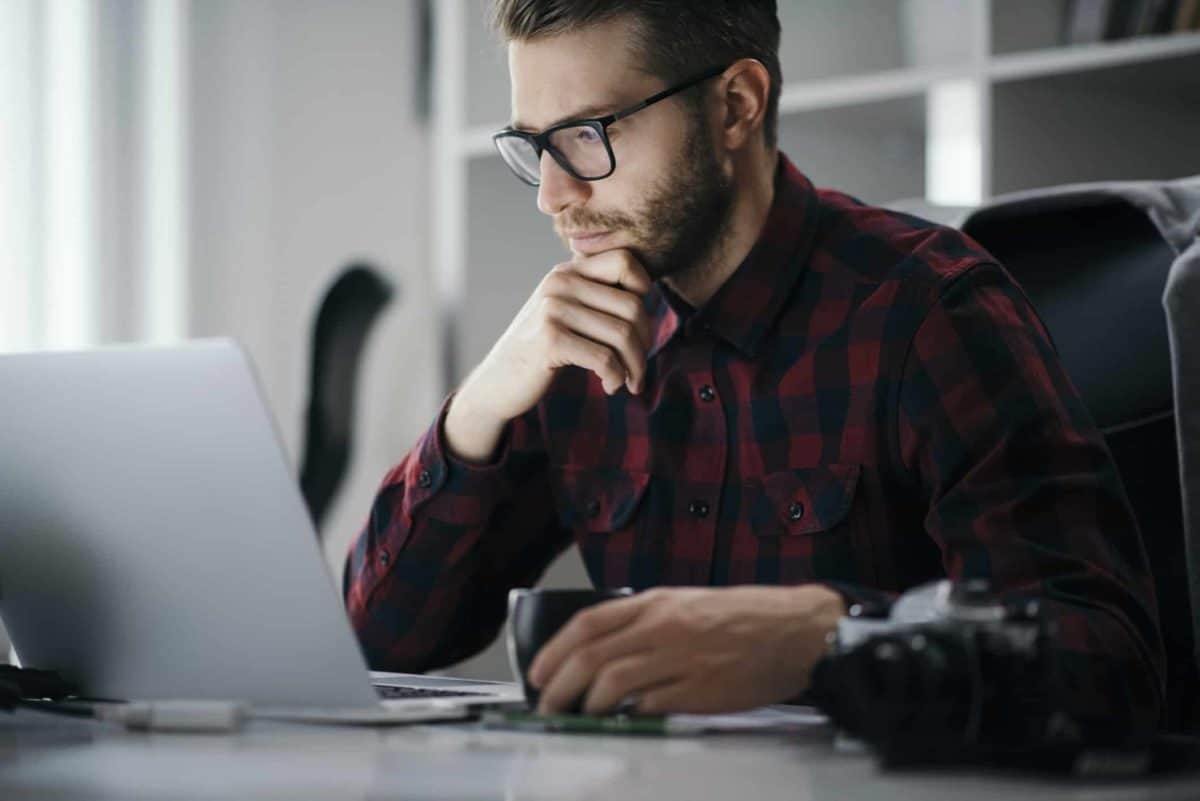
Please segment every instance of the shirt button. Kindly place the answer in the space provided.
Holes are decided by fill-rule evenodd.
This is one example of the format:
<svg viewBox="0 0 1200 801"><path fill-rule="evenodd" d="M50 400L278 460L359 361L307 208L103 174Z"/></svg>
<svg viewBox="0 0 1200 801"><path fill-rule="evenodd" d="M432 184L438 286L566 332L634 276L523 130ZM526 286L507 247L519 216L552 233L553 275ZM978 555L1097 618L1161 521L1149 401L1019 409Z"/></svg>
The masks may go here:
<svg viewBox="0 0 1200 801"><path fill-rule="evenodd" d="M586 513L589 518L595 518L599 516L601 509L601 503L597 500L591 500L586 507Z"/></svg>
<svg viewBox="0 0 1200 801"><path fill-rule="evenodd" d="M422 488L429 488L432 484L432 474L427 470L421 470L418 475L418 486Z"/></svg>
<svg viewBox="0 0 1200 801"><path fill-rule="evenodd" d="M689 513L698 518L706 518L710 510L708 504L702 501L693 501L688 508Z"/></svg>
<svg viewBox="0 0 1200 801"><path fill-rule="evenodd" d="M379 561L381 565L386 566L389 564L390 556L387 550L382 550L379 554Z"/></svg>
<svg viewBox="0 0 1200 801"><path fill-rule="evenodd" d="M788 512L789 516L792 521L799 521L804 515L805 510L803 504L799 502L794 502L789 507Z"/></svg>
<svg viewBox="0 0 1200 801"><path fill-rule="evenodd" d="M706 403L711 402L715 399L715 392L712 386L708 385L705 385L699 389L699 398Z"/></svg>

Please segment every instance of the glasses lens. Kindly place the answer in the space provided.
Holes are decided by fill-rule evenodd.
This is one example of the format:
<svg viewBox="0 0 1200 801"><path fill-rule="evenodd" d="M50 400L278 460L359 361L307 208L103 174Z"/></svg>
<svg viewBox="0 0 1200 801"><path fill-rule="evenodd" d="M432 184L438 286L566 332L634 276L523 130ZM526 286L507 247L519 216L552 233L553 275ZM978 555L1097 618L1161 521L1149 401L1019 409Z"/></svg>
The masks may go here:
<svg viewBox="0 0 1200 801"><path fill-rule="evenodd" d="M535 186L540 183L540 156L534 144L523 137L512 135L499 135L494 140L499 153L510 168L522 181Z"/></svg>
<svg viewBox="0 0 1200 801"><path fill-rule="evenodd" d="M605 177L613 171L612 158L601 127L597 124L581 124L559 129L551 133L549 141L550 147L564 158L578 176L585 179L595 179Z"/></svg>

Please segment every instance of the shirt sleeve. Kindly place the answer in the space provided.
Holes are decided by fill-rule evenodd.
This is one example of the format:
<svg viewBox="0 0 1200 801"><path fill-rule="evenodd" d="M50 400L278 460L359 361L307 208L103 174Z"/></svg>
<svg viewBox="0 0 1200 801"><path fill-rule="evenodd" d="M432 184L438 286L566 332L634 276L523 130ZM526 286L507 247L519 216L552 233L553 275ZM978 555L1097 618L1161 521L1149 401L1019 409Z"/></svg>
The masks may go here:
<svg viewBox="0 0 1200 801"><path fill-rule="evenodd" d="M552 505L545 502L550 492L547 459L541 438L536 408L509 424L495 459L487 465L474 465L455 458L444 443L444 421L450 402L448 398L436 420L402 461L387 474L377 494L367 524L351 548L345 567L343 586L348 613L369 666L377 670L421 672L459 662L484 648L495 636L505 617L508 589L534 584L552 560L570 544L570 533L558 524Z"/></svg>
<svg viewBox="0 0 1200 801"><path fill-rule="evenodd" d="M954 580L985 578L1000 595L1038 599L1055 632L1062 704L1089 735L1105 739L1156 725L1164 691L1165 664L1152 579L1140 534L1111 456L1085 405L1060 363L1047 332L1021 290L1000 266L984 263L968 270L945 288L918 329L906 359L899 395L899 457L928 502L924 530L940 547L945 571Z"/></svg>

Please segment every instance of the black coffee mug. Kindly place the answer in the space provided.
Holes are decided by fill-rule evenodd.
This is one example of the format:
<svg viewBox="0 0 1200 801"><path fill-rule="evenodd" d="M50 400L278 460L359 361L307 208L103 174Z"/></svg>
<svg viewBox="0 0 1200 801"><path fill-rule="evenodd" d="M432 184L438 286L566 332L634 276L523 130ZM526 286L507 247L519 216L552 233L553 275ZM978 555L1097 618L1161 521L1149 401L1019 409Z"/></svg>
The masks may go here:
<svg viewBox="0 0 1200 801"><path fill-rule="evenodd" d="M522 684L527 702L532 708L538 704L539 692L528 680L528 670L538 652L568 621L579 610L609 600L633 595L631 588L607 589L551 589L547 588L519 589L510 590L508 601L508 620L506 638L509 662L514 678ZM582 702L581 697L572 711L577 711Z"/></svg>

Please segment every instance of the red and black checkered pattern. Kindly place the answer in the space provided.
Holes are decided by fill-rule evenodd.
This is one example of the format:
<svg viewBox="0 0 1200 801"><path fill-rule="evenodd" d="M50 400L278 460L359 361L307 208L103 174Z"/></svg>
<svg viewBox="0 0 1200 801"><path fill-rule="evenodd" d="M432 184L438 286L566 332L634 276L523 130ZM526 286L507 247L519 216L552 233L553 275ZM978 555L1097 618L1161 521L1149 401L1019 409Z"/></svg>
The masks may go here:
<svg viewBox="0 0 1200 801"><path fill-rule="evenodd" d="M880 601L933 577L985 578L1007 595L1038 597L1054 617L1076 689L1101 721L1144 721L1158 715L1163 659L1154 596L1143 547L1110 456L1025 295L987 252L957 231L818 189L781 156L772 208L756 247L708 304L695 311L660 283L648 299L656 327L644 393L606 396L594 374L565 368L537 407L510 425L496 463L482 468L460 463L444 447L440 418L384 481L367 524L346 564L348 609L371 667L415 672L454 662L486 646L503 620L507 589L533 584L555 555L575 542L596 586L625 586L829 583L852 601Z"/></svg>

